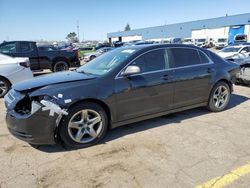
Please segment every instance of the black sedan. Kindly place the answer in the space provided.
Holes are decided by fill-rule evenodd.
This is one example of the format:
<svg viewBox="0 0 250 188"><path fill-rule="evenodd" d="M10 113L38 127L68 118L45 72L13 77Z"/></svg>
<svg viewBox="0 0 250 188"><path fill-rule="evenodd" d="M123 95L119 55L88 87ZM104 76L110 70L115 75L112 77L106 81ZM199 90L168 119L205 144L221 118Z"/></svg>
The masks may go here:
<svg viewBox="0 0 250 188"><path fill-rule="evenodd" d="M33 144L55 144L59 139L67 146L77 148L90 146L100 141L111 128L171 113L198 107L205 106L211 111L216 112L224 110L229 102L235 77L239 70L239 65L224 60L210 51L193 46L174 44L167 45L143 45L118 48L101 56L73 71L49 74L15 85L5 97L5 102L7 109L6 121L9 131L18 138Z"/></svg>

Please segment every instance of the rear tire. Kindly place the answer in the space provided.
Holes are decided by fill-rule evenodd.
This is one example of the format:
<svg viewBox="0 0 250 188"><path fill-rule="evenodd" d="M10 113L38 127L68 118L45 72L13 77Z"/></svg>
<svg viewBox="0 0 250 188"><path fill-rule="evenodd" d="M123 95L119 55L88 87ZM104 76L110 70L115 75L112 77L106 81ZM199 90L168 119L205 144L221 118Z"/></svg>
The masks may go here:
<svg viewBox="0 0 250 188"><path fill-rule="evenodd" d="M63 61L56 61L58 62L54 63L52 70L54 72L66 71L69 70L69 66L68 66L67 62Z"/></svg>
<svg viewBox="0 0 250 188"><path fill-rule="evenodd" d="M216 84L215 85L212 90L210 94L210 95L207 107L208 109L209 110L213 112L218 112L223 111L227 107L230 100L231 95L231 91L229 85L226 83L222 81L221 81Z"/></svg>
<svg viewBox="0 0 250 188"><path fill-rule="evenodd" d="M4 97L7 92L9 91L11 86L10 82L6 79L2 77L0 77L0 98Z"/></svg>
<svg viewBox="0 0 250 188"><path fill-rule="evenodd" d="M91 56L90 59L90 61L96 58L96 56Z"/></svg>
<svg viewBox="0 0 250 188"><path fill-rule="evenodd" d="M96 103L84 102L85 103L80 103L74 106L69 110L68 115L63 117L59 127L59 134L62 141L67 148L83 148L91 146L96 144L102 140L106 134L108 129L108 120L107 115L104 109Z"/></svg>

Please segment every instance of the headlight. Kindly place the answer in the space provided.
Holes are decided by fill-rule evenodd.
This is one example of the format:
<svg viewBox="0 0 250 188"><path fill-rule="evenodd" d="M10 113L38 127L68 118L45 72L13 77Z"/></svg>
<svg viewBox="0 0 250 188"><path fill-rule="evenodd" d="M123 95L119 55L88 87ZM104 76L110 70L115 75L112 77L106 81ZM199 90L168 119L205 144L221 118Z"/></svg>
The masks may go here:
<svg viewBox="0 0 250 188"><path fill-rule="evenodd" d="M230 56L225 59L238 59L240 57L236 54L231 56Z"/></svg>

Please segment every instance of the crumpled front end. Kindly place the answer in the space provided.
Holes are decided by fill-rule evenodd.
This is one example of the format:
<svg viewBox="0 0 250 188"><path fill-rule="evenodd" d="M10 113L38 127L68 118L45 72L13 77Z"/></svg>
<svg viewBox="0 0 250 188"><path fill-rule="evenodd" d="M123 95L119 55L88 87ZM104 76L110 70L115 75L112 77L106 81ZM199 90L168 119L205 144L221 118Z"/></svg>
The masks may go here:
<svg viewBox="0 0 250 188"><path fill-rule="evenodd" d="M5 97L5 103L7 110L6 116L6 120L7 126L10 132L16 137L22 140L32 144L38 144L43 145L55 144L55 131L60 122L60 121L63 116L68 114L66 109L63 108L63 106L57 103L57 98L51 97L46 95L44 96L32 96L32 97L28 94L22 93L12 89Z"/></svg>

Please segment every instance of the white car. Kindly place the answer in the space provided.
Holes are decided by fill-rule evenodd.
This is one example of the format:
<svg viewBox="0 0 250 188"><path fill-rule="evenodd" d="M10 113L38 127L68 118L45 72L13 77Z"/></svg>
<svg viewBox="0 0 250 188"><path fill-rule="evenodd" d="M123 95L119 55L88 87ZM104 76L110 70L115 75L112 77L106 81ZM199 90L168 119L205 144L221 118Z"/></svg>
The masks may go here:
<svg viewBox="0 0 250 188"><path fill-rule="evenodd" d="M7 93L11 86L12 85L19 82L29 79L33 78L33 74L30 68L30 63L28 58L14 58L1 54L0 55L0 97L2 97Z"/></svg>
<svg viewBox="0 0 250 188"><path fill-rule="evenodd" d="M113 49L112 47L104 47L102 48L101 48L94 52L86 53L84 56L83 60L86 62L88 62L101 55Z"/></svg>
<svg viewBox="0 0 250 188"><path fill-rule="evenodd" d="M217 54L223 58L230 60L234 60L236 59L249 57L250 53L250 45L231 45L233 46L229 46L225 48L224 48L217 53Z"/></svg>
<svg viewBox="0 0 250 188"><path fill-rule="evenodd" d="M214 41L214 45L216 49L220 49L224 48L228 46L228 39L226 38L219 38Z"/></svg>
<svg viewBox="0 0 250 188"><path fill-rule="evenodd" d="M207 42L208 41L204 38L200 38L202 39L195 39L195 45L199 47L205 47Z"/></svg>
<svg viewBox="0 0 250 188"><path fill-rule="evenodd" d="M193 39L191 38L185 38L182 40L182 44L191 45L193 45Z"/></svg>

